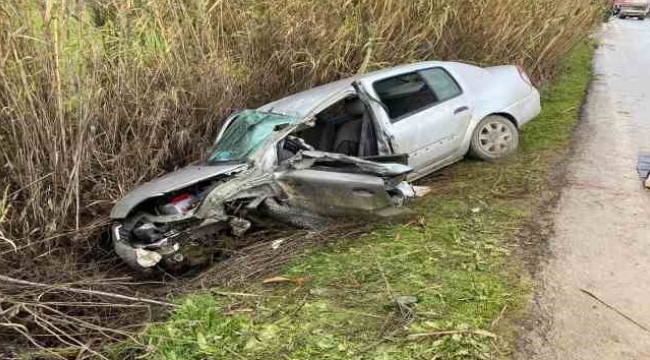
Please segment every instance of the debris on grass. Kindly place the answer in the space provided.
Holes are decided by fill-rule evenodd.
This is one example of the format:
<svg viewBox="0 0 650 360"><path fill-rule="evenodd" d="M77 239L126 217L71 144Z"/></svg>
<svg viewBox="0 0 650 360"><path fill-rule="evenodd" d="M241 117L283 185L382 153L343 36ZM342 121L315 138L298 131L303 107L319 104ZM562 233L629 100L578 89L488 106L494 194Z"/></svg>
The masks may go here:
<svg viewBox="0 0 650 360"><path fill-rule="evenodd" d="M283 283L290 282L294 282L294 280L284 277L278 276L277 277L273 277L264 279L262 282L264 284Z"/></svg>
<svg viewBox="0 0 650 360"><path fill-rule="evenodd" d="M407 340L417 340L425 338L438 337L454 335L477 335L483 337L488 337L494 339L498 338L494 333L484 330L476 329L478 330L458 330L438 331L425 333L411 334L407 336Z"/></svg>

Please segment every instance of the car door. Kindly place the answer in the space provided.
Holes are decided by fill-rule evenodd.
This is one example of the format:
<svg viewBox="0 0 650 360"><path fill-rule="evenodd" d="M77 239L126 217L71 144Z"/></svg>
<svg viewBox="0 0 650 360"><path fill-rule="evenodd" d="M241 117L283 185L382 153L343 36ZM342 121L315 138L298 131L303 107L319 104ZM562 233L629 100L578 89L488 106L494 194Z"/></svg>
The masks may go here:
<svg viewBox="0 0 650 360"><path fill-rule="evenodd" d="M286 202L295 207L309 210L316 213L330 215L355 214L360 211L367 212L376 212L394 206L397 197L403 197L398 184L402 182L411 171L411 167L399 163L403 157L374 157L372 161L341 154L316 151L303 151L300 157L291 162L288 168L277 172L275 176L278 185L282 188L286 198Z"/></svg>
<svg viewBox="0 0 650 360"><path fill-rule="evenodd" d="M423 172L435 166L453 155L460 145L471 119L472 109L466 96L459 85L448 71L442 67L436 66L379 78L362 79L360 82L366 92L379 102L372 105L373 111L382 121L391 137L394 153L408 153L410 166L417 172Z"/></svg>

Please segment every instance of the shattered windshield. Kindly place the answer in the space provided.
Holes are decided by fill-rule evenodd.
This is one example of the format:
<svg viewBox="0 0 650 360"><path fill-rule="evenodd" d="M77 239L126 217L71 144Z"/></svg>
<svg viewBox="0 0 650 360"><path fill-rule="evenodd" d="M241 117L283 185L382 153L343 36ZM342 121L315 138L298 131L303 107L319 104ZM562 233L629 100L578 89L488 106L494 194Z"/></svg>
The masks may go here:
<svg viewBox="0 0 650 360"><path fill-rule="evenodd" d="M224 162L245 161L249 155L261 145L280 127L297 123L298 119L293 117L277 114L261 112L253 110L243 110L231 123L213 149L207 160L209 164Z"/></svg>

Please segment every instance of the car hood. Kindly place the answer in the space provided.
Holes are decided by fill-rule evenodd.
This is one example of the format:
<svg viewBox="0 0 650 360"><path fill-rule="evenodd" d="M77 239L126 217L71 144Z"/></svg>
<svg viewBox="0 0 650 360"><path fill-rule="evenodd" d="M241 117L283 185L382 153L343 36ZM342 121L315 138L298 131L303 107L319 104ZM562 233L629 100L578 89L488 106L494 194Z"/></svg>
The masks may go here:
<svg viewBox="0 0 650 360"><path fill-rule="evenodd" d="M116 220L126 218L136 206L149 199L161 196L169 192L183 189L184 188L216 177L222 175L229 175L233 173L241 171L247 168L248 164L226 164L222 165L189 166L139 186L134 189L116 203L111 212L110 217Z"/></svg>

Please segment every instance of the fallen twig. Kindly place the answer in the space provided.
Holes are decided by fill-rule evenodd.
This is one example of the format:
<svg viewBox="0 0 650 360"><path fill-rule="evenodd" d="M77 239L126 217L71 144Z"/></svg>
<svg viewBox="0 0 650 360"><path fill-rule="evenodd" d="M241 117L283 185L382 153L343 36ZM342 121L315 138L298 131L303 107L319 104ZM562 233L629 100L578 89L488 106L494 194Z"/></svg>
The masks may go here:
<svg viewBox="0 0 650 360"><path fill-rule="evenodd" d="M21 285L44 288L71 292L85 294L109 297L124 300L139 302L163 306L174 307L177 305L167 302L138 297L134 297L118 294L101 291L83 289L79 289L62 286L39 283L17 279L2 275L0 275L0 281Z"/></svg>
<svg viewBox="0 0 650 360"><path fill-rule="evenodd" d="M391 341L391 337L403 330L401 329L397 329L384 336L383 336L378 340L364 347L356 352L358 354L364 354L369 351L387 341Z"/></svg>
<svg viewBox="0 0 650 360"><path fill-rule="evenodd" d="M500 322L504 315L508 307L506 306L508 305L504 305L504 306L497 317L497 318L494 319L491 324L491 328L493 328Z"/></svg>
<svg viewBox="0 0 650 360"><path fill-rule="evenodd" d="M211 292L214 294L222 296L230 296L249 297L262 297L262 295L245 293L231 292L225 292L213 290Z"/></svg>
<svg viewBox="0 0 650 360"><path fill-rule="evenodd" d="M615 312L629 321L643 330L647 332L650 332L650 330L646 327L625 314L614 307L605 302L592 293L584 289L579 290L597 301L611 310Z"/></svg>
<svg viewBox="0 0 650 360"><path fill-rule="evenodd" d="M374 259L381 276L385 284L387 291L395 305L400 312L404 319L410 319L413 315L413 311L408 305L403 303L399 301L395 294L391 285L379 260L375 254L373 254Z"/></svg>
<svg viewBox="0 0 650 360"><path fill-rule="evenodd" d="M424 333L412 334L407 336L407 340L415 340L423 338L432 337L438 337L452 335L475 335L492 338L497 338L497 335L488 331L479 329L477 330L456 330L440 331Z"/></svg>

